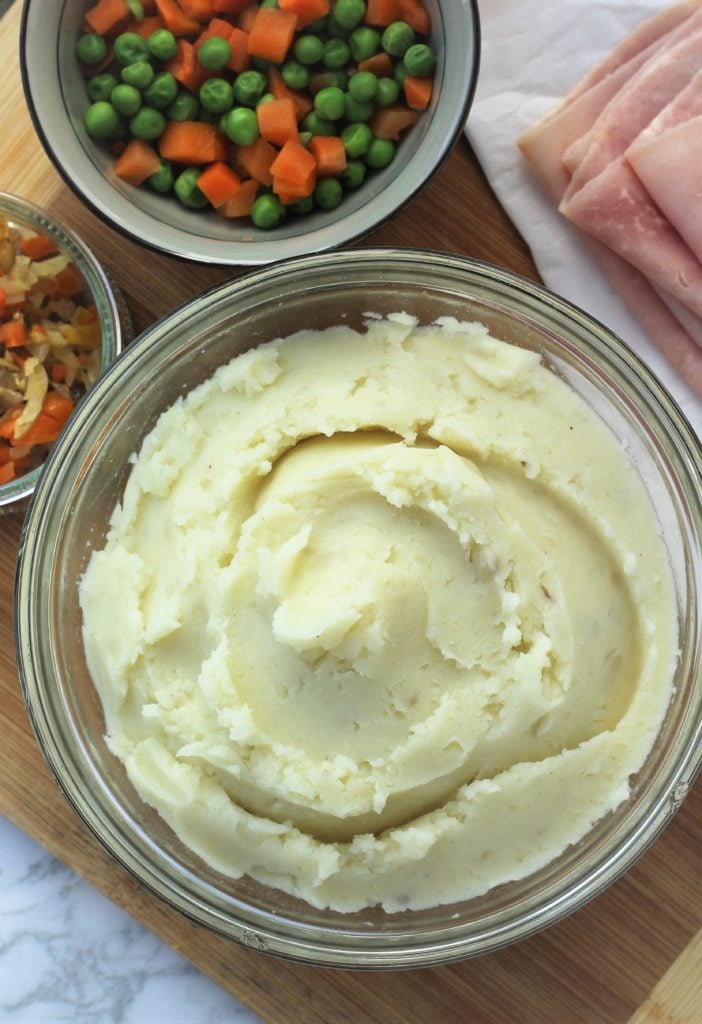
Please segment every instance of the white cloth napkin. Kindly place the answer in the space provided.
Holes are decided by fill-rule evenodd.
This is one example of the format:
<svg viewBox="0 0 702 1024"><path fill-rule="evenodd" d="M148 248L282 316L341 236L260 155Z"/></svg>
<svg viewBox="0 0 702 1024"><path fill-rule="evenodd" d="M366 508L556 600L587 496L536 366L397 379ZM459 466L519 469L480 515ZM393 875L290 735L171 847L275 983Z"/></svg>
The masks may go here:
<svg viewBox="0 0 702 1024"><path fill-rule="evenodd" d="M481 0L480 9L482 40L481 66L475 98L465 131L494 191L529 246L545 285L602 321L640 355L674 395L698 433L702 435L702 403L664 360L592 261L567 221L558 213L532 175L516 146L516 138L584 76L587 71L637 25L663 7L665 0L513 0Z"/></svg>

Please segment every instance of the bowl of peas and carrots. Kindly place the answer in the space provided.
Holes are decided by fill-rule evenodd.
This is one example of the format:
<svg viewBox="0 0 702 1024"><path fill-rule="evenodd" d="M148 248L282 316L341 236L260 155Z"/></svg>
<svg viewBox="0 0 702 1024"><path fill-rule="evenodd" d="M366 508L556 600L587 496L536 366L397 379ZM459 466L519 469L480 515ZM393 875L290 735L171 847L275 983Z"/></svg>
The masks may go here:
<svg viewBox="0 0 702 1024"><path fill-rule="evenodd" d="M255 265L341 246L369 233L407 204L435 173L464 124L477 76L479 35L476 5L434 0L151 0L64 0L48 8L38 0L25 0L20 47L24 86L35 125L58 170L82 199L106 221L141 243L188 260L233 265Z"/></svg>

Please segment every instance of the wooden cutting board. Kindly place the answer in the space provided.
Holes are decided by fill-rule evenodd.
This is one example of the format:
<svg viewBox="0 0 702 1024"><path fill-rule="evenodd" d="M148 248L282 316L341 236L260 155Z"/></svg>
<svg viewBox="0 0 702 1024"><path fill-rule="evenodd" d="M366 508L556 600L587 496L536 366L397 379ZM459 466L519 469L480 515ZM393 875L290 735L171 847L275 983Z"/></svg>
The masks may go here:
<svg viewBox="0 0 702 1024"><path fill-rule="evenodd" d="M529 940L494 954L445 968L377 974L333 971L291 964L240 948L190 923L152 897L104 853L64 801L36 746L21 699L13 656L11 611L13 575L21 522L18 517L3 518L0 545L0 811L271 1024L302 1020L307 1024L452 1024L626 1024L702 1024L702 785L696 786L665 833L622 880L567 920ZM42 151L26 111L17 67L19 3L0 22L0 65L4 70L0 109L0 189L21 195L56 213L85 238L124 291L137 330L141 330L174 305L231 276L231 270L195 267L142 250L96 220L62 183ZM536 278L529 252L498 205L464 139L460 141L438 176L408 210L365 242L372 245L431 246L487 260Z"/></svg>

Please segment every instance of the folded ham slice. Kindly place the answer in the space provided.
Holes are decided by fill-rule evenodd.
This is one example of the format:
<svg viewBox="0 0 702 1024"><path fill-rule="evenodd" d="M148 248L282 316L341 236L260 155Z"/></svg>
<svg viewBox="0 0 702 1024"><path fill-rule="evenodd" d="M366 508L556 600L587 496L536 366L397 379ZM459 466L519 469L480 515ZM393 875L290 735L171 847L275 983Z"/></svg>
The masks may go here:
<svg viewBox="0 0 702 1024"><path fill-rule="evenodd" d="M671 45L662 45L612 99L590 129L589 138L590 143L585 155L574 171L564 197L564 204L582 187L601 172L613 161L620 157L649 123L691 80L702 66L702 7L685 24L684 38ZM567 209L561 210L568 216ZM679 29L671 35L676 36Z"/></svg>

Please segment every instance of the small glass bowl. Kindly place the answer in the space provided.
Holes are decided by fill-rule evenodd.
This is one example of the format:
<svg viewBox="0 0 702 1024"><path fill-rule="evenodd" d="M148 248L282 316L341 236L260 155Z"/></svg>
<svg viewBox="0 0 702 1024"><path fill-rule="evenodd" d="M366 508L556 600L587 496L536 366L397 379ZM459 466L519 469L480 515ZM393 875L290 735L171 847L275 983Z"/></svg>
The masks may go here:
<svg viewBox="0 0 702 1024"><path fill-rule="evenodd" d="M68 255L80 274L93 298L101 327L101 368L105 367L115 359L131 336L131 324L123 299L89 248L69 229L28 201L13 195L0 192L0 218L20 227L27 227L54 239L60 251ZM21 510L35 487L43 466L39 466L30 472L0 486L0 513Z"/></svg>
<svg viewBox="0 0 702 1024"><path fill-rule="evenodd" d="M25 525L16 580L16 652L24 695L39 744L67 797L106 849L151 891L195 921L248 946L303 961L349 968L424 967L494 950L557 921L600 892L630 866L666 824L683 799L702 762L702 554L702 455L698 439L665 389L625 345L591 317L541 287L504 270L446 254L421 250L356 250L281 263L213 289L168 315L135 342L96 384L60 438L46 466ZM85 662L77 587L93 549L103 545L111 511L122 494L132 455L163 410L240 351L302 328L321 328L340 323L360 327L368 312L384 314L405 311L428 323L441 316L484 322L495 336L533 350L583 398L621 440L649 490L668 547L675 586L681 651L672 699L654 748L631 784L630 798L554 861L522 881L502 885L483 897L428 910L389 914L374 908L350 915L321 910L246 878L233 880L215 872L181 844L157 814L140 800L105 743L102 710Z"/></svg>
<svg viewBox="0 0 702 1024"><path fill-rule="evenodd" d="M82 120L88 104L84 78L74 52L90 0L25 0L20 37L20 59L24 89L33 122L46 151L67 184L91 210L116 229L140 243L177 257L213 264L253 266L346 245L376 229L418 195L438 169L463 129L477 80L480 45L477 0L425 0L432 24L431 44L438 56L434 93L428 110L404 137L390 166L370 175L362 186L346 195L338 208L301 217L290 216L275 230L260 230L248 218L226 219L211 211L186 210L172 195L162 197L149 188L134 188L117 177L112 170L114 160L105 146L88 137Z"/></svg>

